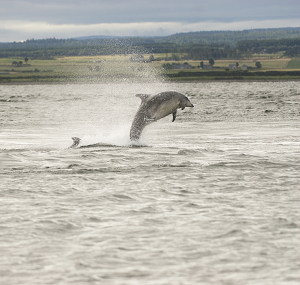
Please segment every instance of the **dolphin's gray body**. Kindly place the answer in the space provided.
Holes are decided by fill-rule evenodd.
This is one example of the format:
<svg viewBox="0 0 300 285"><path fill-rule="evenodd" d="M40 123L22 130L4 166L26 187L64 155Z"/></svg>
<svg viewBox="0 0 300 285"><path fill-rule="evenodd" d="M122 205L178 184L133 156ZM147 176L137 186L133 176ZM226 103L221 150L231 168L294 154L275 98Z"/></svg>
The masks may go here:
<svg viewBox="0 0 300 285"><path fill-rule="evenodd" d="M193 105L186 96L180 93L173 91L163 92L153 96L144 94L137 94L136 96L142 100L141 104L134 118L130 131L130 140L135 141L139 139L142 132L145 126L152 122L156 121L170 114L173 114L173 118L172 123L176 117L177 109L181 108L183 111L187 107L194 107Z"/></svg>

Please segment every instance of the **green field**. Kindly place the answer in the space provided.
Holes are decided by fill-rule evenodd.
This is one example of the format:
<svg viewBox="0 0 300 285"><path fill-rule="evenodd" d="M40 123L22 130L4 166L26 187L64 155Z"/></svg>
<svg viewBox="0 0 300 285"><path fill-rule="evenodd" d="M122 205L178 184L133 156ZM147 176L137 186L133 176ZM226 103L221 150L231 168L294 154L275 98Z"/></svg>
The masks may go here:
<svg viewBox="0 0 300 285"><path fill-rule="evenodd" d="M287 71L300 70L300 59L280 58L271 58L266 56L258 58L245 59L239 60L216 60L213 69L207 70L199 70L200 61L189 61L187 62L195 68L188 70L176 70L172 69L163 71L162 66L165 62L172 64L172 61L135 62L130 61L130 55L113 55L109 56L95 56L67 57L59 58L52 60L29 60L26 66L23 58L0 58L0 83L52 82L85 82L122 81L138 80L139 81L149 81L162 78L165 74L167 80L176 81L222 80L220 79L231 80L245 79L250 80L275 80L300 79L298 75L290 75ZM245 64L252 68L246 72L266 72L264 76L246 76L242 73L232 73L235 71L225 71L229 64L234 64L238 62L240 67ZM23 66L12 66L13 61L23 61ZM270 75L267 71L281 71L280 75ZM258 60L262 65L262 69L257 69L255 64ZM203 71L203 76L195 75L195 74ZM160 54L154 54L154 58L160 57ZM182 63L185 61L173 61L175 63ZM217 77L214 72L221 72ZM149 55L144 55L145 59L148 59ZM203 62L208 65L208 60Z"/></svg>
<svg viewBox="0 0 300 285"><path fill-rule="evenodd" d="M300 59L291 59L288 63L287 68L290 69L300 69Z"/></svg>
<svg viewBox="0 0 300 285"><path fill-rule="evenodd" d="M77 57L70 57L58 58L54 60L38 60L28 61L28 64L17 67L12 65L12 61L20 61L23 59L0 59L0 83L29 82L95 82L111 80L119 81L134 80L150 80L161 76L162 70L161 66L149 63L135 62L130 62L130 56L121 56L116 56Z"/></svg>
<svg viewBox="0 0 300 285"><path fill-rule="evenodd" d="M236 64L236 62L238 62L240 67L243 65L247 65L253 68L256 68L255 63L259 61L262 65L262 68L269 69L278 69L287 68L288 64L291 59L287 58L279 59L268 59L264 57L264 58L261 59L257 58L248 60L250 59L219 60L215 60L214 68L225 68L229 66L229 64ZM196 68L200 65L200 61L188 61L188 63ZM170 63L184 63L184 61L167 61ZM207 65L209 64L208 60L204 60L203 62L206 66ZM299 68L300 70L300 66L298 67L293 67L295 68ZM168 62L163 62L166 63Z"/></svg>

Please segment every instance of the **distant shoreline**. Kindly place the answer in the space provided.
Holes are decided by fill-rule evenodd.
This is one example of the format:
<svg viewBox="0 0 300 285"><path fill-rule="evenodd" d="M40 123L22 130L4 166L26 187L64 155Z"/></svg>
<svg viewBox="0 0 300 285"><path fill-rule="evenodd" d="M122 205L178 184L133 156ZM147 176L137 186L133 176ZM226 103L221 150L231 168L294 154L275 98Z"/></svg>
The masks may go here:
<svg viewBox="0 0 300 285"><path fill-rule="evenodd" d="M138 84L138 83L142 84L149 83L158 83L156 82L148 81L150 82L15 82L1 83L0 81L0 86L3 85L57 85L86 84L84 85L93 84L121 84L126 83L130 84L134 83ZM296 79L265 79L257 80L259 79L247 80L234 80L236 79L228 80L229 79L223 80L214 80L216 79L208 80L191 80L183 81L185 80L173 81L163 81L160 83L204 83L215 82L213 83L220 82L229 82L227 83L236 82L242 83L245 82L277 82L296 81L300 81L300 78Z"/></svg>

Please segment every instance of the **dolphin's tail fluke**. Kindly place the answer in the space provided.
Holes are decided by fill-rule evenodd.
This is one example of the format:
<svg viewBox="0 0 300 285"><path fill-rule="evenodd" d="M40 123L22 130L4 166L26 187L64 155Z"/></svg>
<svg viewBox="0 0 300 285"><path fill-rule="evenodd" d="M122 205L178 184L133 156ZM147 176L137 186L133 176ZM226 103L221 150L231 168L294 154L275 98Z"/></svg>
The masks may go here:
<svg viewBox="0 0 300 285"><path fill-rule="evenodd" d="M139 128L135 126L132 129L131 127L130 134L130 140L133 141L138 141L142 132L142 129L144 128Z"/></svg>
<svg viewBox="0 0 300 285"><path fill-rule="evenodd" d="M133 141L138 141L140 137L143 130L147 123L145 119L145 115L142 113L137 113L132 123L130 131L130 140Z"/></svg>
<svg viewBox="0 0 300 285"><path fill-rule="evenodd" d="M81 140L80 138L76 137L72 137L73 143L69 148L76 148L79 144Z"/></svg>

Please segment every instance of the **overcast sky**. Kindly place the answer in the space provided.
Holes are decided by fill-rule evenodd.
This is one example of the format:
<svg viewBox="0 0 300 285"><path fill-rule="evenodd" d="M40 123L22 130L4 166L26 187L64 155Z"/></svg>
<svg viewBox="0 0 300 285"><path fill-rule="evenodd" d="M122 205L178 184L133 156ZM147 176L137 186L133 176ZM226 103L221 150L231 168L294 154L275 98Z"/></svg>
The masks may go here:
<svg viewBox="0 0 300 285"><path fill-rule="evenodd" d="M238 30L260 28L300 27L300 0L165 0L44 0L0 0L0 42L7 42L55 37L56 38L66 38L95 35L144 36L163 36L181 32L219 30Z"/></svg>

